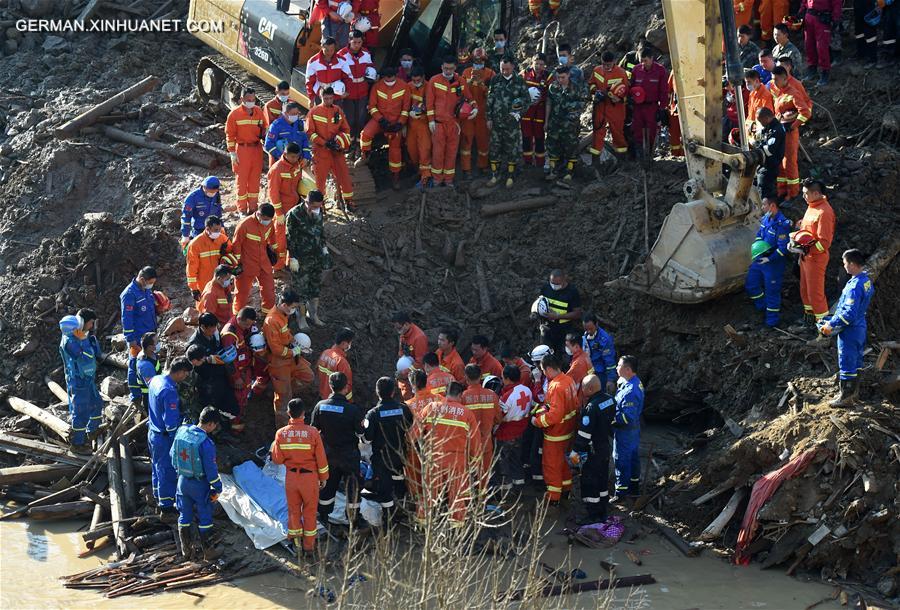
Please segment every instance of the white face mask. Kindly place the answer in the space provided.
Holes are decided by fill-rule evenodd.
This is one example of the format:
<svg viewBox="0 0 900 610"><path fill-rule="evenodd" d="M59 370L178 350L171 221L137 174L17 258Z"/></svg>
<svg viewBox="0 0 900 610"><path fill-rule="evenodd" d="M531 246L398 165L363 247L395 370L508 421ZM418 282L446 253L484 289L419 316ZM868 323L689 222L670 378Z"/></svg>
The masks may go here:
<svg viewBox="0 0 900 610"><path fill-rule="evenodd" d="M318 209L311 210L312 214L316 217L318 218L319 217L322 215L322 209L320 208L316 208Z"/></svg>
<svg viewBox="0 0 900 610"><path fill-rule="evenodd" d="M232 282L232 281L230 278L222 281L222 286L226 288L230 286Z"/></svg>
<svg viewBox="0 0 900 610"><path fill-rule="evenodd" d="M259 219L260 224L264 226L268 226L271 222L271 219Z"/></svg>
<svg viewBox="0 0 900 610"><path fill-rule="evenodd" d="M285 115L288 122L292 124L295 123L299 119L299 115L295 115L291 114L293 115Z"/></svg>
<svg viewBox="0 0 900 610"><path fill-rule="evenodd" d="M385 79L385 84L389 86L393 86L396 83L396 79L389 79L391 80Z"/></svg>
<svg viewBox="0 0 900 610"><path fill-rule="evenodd" d="M513 76L513 74L508 74L510 75L504 74L501 75L505 78L503 79L510 80Z"/></svg>
<svg viewBox="0 0 900 610"><path fill-rule="evenodd" d="M155 281L153 282L148 282L144 284L146 290L153 290L155 286Z"/></svg>
<svg viewBox="0 0 900 610"><path fill-rule="evenodd" d="M402 60L400 63L403 68L409 70L412 66L413 62L410 60Z"/></svg>
<svg viewBox="0 0 900 610"><path fill-rule="evenodd" d="M565 349L566 354L570 356L573 355L573 352L571 348L567 346Z"/></svg>
<svg viewBox="0 0 900 610"><path fill-rule="evenodd" d="M494 44L495 44L495 49L502 49L506 46L506 41L504 40L496 40Z"/></svg>
<svg viewBox="0 0 900 610"><path fill-rule="evenodd" d="M569 61L569 57L567 56L559 56L559 65L564 66L568 65Z"/></svg>
<svg viewBox="0 0 900 610"><path fill-rule="evenodd" d="M286 103L289 99L289 95L277 95L278 99L283 103Z"/></svg>
<svg viewBox="0 0 900 610"><path fill-rule="evenodd" d="M564 287L560 284L556 284L551 282L550 285L551 289L557 291L562 289Z"/></svg>
<svg viewBox="0 0 900 610"><path fill-rule="evenodd" d="M215 232L208 232L208 235L210 239L214 240L218 239L221 235L221 232L217 231Z"/></svg>
<svg viewBox="0 0 900 610"><path fill-rule="evenodd" d="M205 190L204 188L204 192L205 196L210 198L215 197L215 195L219 192L216 190Z"/></svg>
<svg viewBox="0 0 900 610"><path fill-rule="evenodd" d="M243 107L247 109L251 109L256 105L255 102L249 102L245 101L244 103L243 101Z"/></svg>
<svg viewBox="0 0 900 610"><path fill-rule="evenodd" d="M483 63L474 63L472 67L473 67L474 70L482 70L485 66L485 64Z"/></svg>
<svg viewBox="0 0 900 610"><path fill-rule="evenodd" d="M455 73L454 71L446 72L448 71L442 71L442 74L446 79L450 80L454 77Z"/></svg>

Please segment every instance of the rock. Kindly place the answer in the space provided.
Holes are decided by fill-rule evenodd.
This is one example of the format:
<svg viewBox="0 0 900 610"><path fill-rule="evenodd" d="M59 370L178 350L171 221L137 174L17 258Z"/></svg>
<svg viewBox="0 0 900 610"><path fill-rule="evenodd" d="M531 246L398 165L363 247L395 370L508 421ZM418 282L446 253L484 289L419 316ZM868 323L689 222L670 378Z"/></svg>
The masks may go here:
<svg viewBox="0 0 900 610"><path fill-rule="evenodd" d="M664 22L658 26L646 32L645 37L652 45L664 53L668 53L669 51L668 41Z"/></svg>
<svg viewBox="0 0 900 610"><path fill-rule="evenodd" d="M120 396L124 396L128 394L128 388L125 382L113 376L106 376L101 382L100 387L100 391L108 397L113 398Z"/></svg>
<svg viewBox="0 0 900 610"><path fill-rule="evenodd" d="M876 588L881 595L888 598L893 596L897 590L897 582L895 576L885 576L878 581Z"/></svg>
<svg viewBox="0 0 900 610"><path fill-rule="evenodd" d="M176 317L169 321L163 332L163 336L169 336L181 333L187 330L187 322L181 317Z"/></svg>
<svg viewBox="0 0 900 610"><path fill-rule="evenodd" d="M187 307L184 311L181 318L187 325L192 326L197 326L199 322L199 312L196 308L192 307Z"/></svg>
<svg viewBox="0 0 900 610"><path fill-rule="evenodd" d="M125 337L123 333L119 333L110 337L110 343L112 351L123 351L127 349L128 345Z"/></svg>
<svg viewBox="0 0 900 610"><path fill-rule="evenodd" d="M39 36L35 33L27 33L19 44L19 50L23 52L29 52L36 49L39 45Z"/></svg>
<svg viewBox="0 0 900 610"><path fill-rule="evenodd" d="M13 27L6 30L6 38L9 40L13 40L17 41L23 38L22 32Z"/></svg>
<svg viewBox="0 0 900 610"><path fill-rule="evenodd" d="M181 90L179 85L173 81L167 81L161 88L161 92L165 95L170 99L180 94Z"/></svg>
<svg viewBox="0 0 900 610"><path fill-rule="evenodd" d="M34 352L41 343L38 339L34 337L22 343L13 351L12 355L18 358L28 356Z"/></svg>
<svg viewBox="0 0 900 610"><path fill-rule="evenodd" d="M70 46L69 42L58 36L51 35L46 38L42 46L42 49L53 54L59 54L69 50Z"/></svg>
<svg viewBox="0 0 900 610"><path fill-rule="evenodd" d="M27 16L37 18L46 17L52 14L56 8L57 0L20 0L21 9Z"/></svg>
<svg viewBox="0 0 900 610"><path fill-rule="evenodd" d="M123 35L109 42L109 50L116 51L124 51L129 48L127 37Z"/></svg>
<svg viewBox="0 0 900 610"><path fill-rule="evenodd" d="M8 39L4 42L3 51L5 55L12 55L16 53L19 47L18 41Z"/></svg>

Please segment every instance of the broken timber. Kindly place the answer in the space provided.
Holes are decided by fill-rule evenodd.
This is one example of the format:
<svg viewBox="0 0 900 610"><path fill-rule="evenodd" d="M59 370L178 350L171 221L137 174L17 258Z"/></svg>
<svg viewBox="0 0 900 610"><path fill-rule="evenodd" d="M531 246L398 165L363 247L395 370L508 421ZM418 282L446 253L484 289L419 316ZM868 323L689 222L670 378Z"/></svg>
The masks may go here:
<svg viewBox="0 0 900 610"><path fill-rule="evenodd" d="M47 411L31 403L16 397L10 397L8 401L11 407L18 412L28 416L55 433L64 441L68 441L70 428L69 424Z"/></svg>
<svg viewBox="0 0 900 610"><path fill-rule="evenodd" d="M94 106L55 130L55 136L60 137L65 137L84 127L94 124L97 118L108 114L111 110L124 103L137 98L155 88L159 85L160 79L154 76L148 76L143 80Z"/></svg>

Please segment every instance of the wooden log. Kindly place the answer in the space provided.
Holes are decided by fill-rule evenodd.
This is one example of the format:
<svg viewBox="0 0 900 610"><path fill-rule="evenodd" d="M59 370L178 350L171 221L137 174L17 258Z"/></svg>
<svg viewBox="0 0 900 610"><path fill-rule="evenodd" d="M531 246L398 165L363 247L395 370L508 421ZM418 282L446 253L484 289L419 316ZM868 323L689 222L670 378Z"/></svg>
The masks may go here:
<svg viewBox="0 0 900 610"><path fill-rule="evenodd" d="M16 397L10 397L8 401L13 410L26 415L30 417L59 436L64 441L68 442L70 428L69 424L51 413L31 403Z"/></svg>
<svg viewBox="0 0 900 610"><path fill-rule="evenodd" d="M486 204L481 207L481 217L490 217L506 213L536 209L553 205L558 201L557 197L552 196L537 197L524 199L493 204Z"/></svg>
<svg viewBox="0 0 900 610"><path fill-rule="evenodd" d="M68 404L69 400L68 394L64 388L54 381L47 376L45 376L44 380L50 390L58 400L67 404Z"/></svg>
<svg viewBox="0 0 900 610"><path fill-rule="evenodd" d="M54 132L57 137L65 137L84 127L92 125L97 117L105 116L114 108L124 103L137 98L160 85L160 79L154 76L148 76L141 81L122 91L89 109L60 127ZM95 0L88 4L96 4Z"/></svg>
<svg viewBox="0 0 900 610"><path fill-rule="evenodd" d="M101 0L89 0L77 17L76 21L82 24L94 14L100 7L102 3Z"/></svg>
<svg viewBox="0 0 900 610"><path fill-rule="evenodd" d="M723 530L733 517L739 506L748 493L745 486L735 490L728 502L721 512L704 530L698 538L702 541L711 541L717 539L721 534Z"/></svg>
<svg viewBox="0 0 900 610"><path fill-rule="evenodd" d="M492 306L485 273L480 260L476 264L476 276L482 313L487 313L492 310Z"/></svg>
<svg viewBox="0 0 900 610"><path fill-rule="evenodd" d="M874 282L883 270L887 268L894 258L900 255L900 234L895 232L889 242L869 257L866 262L865 266L869 277Z"/></svg>
<svg viewBox="0 0 900 610"><path fill-rule="evenodd" d="M118 559L124 559L128 554L128 549L125 538L125 526L120 522L125 517L124 512L123 489L119 458L116 444L110 444L106 454L107 458L106 463L109 483L110 503L113 533L116 543Z"/></svg>
<svg viewBox="0 0 900 610"><path fill-rule="evenodd" d="M93 454L73 478L73 482L77 482L83 478L88 477L99 468L106 456L108 448L115 445L114 441L117 441L126 422L130 421L136 409L136 405L130 405L120 417L117 421L113 422L112 430L100 448L96 450Z"/></svg>
<svg viewBox="0 0 900 610"><path fill-rule="evenodd" d="M88 531L81 534L83 541L87 544L104 537L113 535L113 530L112 526L100 527L95 527L92 523L92 528Z"/></svg>
<svg viewBox="0 0 900 610"><path fill-rule="evenodd" d="M672 528L658 521L655 524L660 533L670 542L683 554L688 557L692 557L698 554L700 549L694 547L689 544Z"/></svg>
<svg viewBox="0 0 900 610"><path fill-rule="evenodd" d="M45 520L66 519L91 514L94 509L94 503L90 501L79 500L79 501L66 502L44 506L37 506L28 509L28 516L33 519L40 520Z"/></svg>
<svg viewBox="0 0 900 610"><path fill-rule="evenodd" d="M571 582L564 584L548 585L536 593L537 597L543 597L556 596L564 594L585 592L627 587L632 587L653 584L657 581L650 573L638 575L584 582ZM523 600L528 589L519 589L506 596L501 596L500 600L507 601Z"/></svg>
<svg viewBox="0 0 900 610"><path fill-rule="evenodd" d="M80 491L81 495L88 500L92 501L95 505L99 505L107 509L111 508L109 500L92 490L87 486L81 486Z"/></svg>
<svg viewBox="0 0 900 610"><path fill-rule="evenodd" d="M163 143L151 140L141 135L131 133L109 126L103 126L99 128L101 133L114 140L132 145L159 151L171 157L188 164L197 166L208 170L214 168L216 164L214 159L185 150L179 149Z"/></svg>
<svg viewBox="0 0 900 610"><path fill-rule="evenodd" d="M88 461L89 457L72 453L55 445L31 439L28 439L5 432L0 432L0 449L13 453L19 453L71 465L82 466Z"/></svg>
<svg viewBox="0 0 900 610"><path fill-rule="evenodd" d="M64 477L69 477L75 474L79 467L74 465L66 464L38 464L24 466L5 468L0 468L0 485L8 485L27 482L30 483L43 483L56 481Z"/></svg>
<svg viewBox="0 0 900 610"><path fill-rule="evenodd" d="M700 496L691 503L695 506L699 506L720 495L730 490L734 489L734 483L732 478L731 477L712 490Z"/></svg>
<svg viewBox="0 0 900 610"><path fill-rule="evenodd" d="M94 510L89 530L93 531L97 529L99 524L103 519L104 514L107 510L100 504L95 504ZM96 543L94 538L90 540L85 540L85 545L88 550L93 549ZM109 534L105 535L111 535L111 528Z"/></svg>
<svg viewBox="0 0 900 610"><path fill-rule="evenodd" d="M123 497L125 511L123 516L128 517L134 513L136 507L137 491L134 475L133 457L129 440L120 438L119 441L119 450L121 466Z"/></svg>

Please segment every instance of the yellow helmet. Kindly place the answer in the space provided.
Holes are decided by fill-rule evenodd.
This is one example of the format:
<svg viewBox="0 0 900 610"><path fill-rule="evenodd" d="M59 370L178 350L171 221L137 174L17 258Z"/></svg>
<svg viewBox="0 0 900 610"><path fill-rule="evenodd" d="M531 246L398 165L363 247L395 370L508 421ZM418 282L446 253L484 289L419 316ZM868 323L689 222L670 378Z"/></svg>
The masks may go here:
<svg viewBox="0 0 900 610"><path fill-rule="evenodd" d="M309 192L316 189L315 181L310 178L306 175L303 175L302 180L298 184L298 193L304 198L308 197Z"/></svg>

